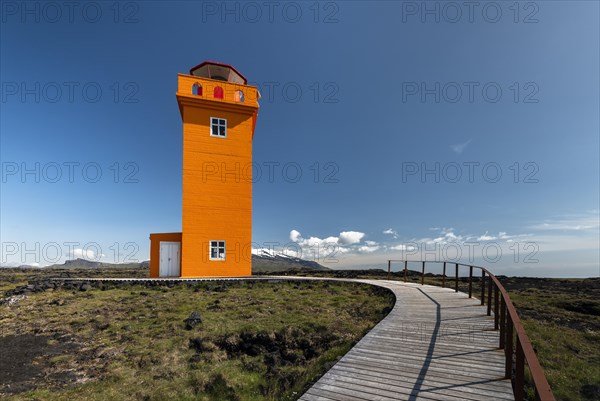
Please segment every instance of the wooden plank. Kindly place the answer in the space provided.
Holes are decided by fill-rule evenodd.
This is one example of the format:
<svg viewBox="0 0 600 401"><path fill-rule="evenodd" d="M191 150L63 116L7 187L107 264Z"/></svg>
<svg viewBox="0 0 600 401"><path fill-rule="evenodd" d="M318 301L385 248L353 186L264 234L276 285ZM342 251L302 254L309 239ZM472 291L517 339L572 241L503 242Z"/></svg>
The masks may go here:
<svg viewBox="0 0 600 401"><path fill-rule="evenodd" d="M419 380L438 386L442 386L455 385L456 381L471 379L473 383L472 386L474 389L493 390L495 394L501 394L506 392L506 385L503 379L491 380L487 379L475 380L471 377L464 377L464 375L458 375L449 373L433 372L429 373L422 377L420 370L404 368L401 371L397 370L374 367L358 363L348 364L340 362L337 369L343 372L358 373L384 380L394 381L403 380L411 380L415 382ZM509 400L512 397L512 392L510 392Z"/></svg>
<svg viewBox="0 0 600 401"><path fill-rule="evenodd" d="M375 342L370 340L354 346L358 350L362 350L366 352L378 353L383 357L389 357L394 358L406 356L422 356L434 361L444 361L471 362L484 361L484 365L491 359L501 363L505 360L494 349L484 348L478 350L473 348L444 350L434 350L429 354L429 348L421 344L415 344L408 341L399 345L391 343L382 342Z"/></svg>
<svg viewBox="0 0 600 401"><path fill-rule="evenodd" d="M353 374L345 373L344 375L332 374L323 377L323 383L341 386L347 389L354 389L358 391L364 391L374 394L390 396L393 398L401 398L405 399L411 396L421 395L442 400L454 400L458 398L466 400L475 401L490 399L508 399L505 397L498 397L498 392L467 387L454 386L442 385L444 386L420 385L418 392L415 388L415 382L399 380L393 381L384 381L365 377L360 374Z"/></svg>

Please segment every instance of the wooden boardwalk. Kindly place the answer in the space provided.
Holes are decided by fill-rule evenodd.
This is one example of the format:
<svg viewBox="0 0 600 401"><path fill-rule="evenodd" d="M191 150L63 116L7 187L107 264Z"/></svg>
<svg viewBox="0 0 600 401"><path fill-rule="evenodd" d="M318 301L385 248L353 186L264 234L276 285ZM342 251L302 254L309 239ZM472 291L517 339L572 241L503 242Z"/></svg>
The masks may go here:
<svg viewBox="0 0 600 401"><path fill-rule="evenodd" d="M499 332L493 330L494 325L493 318L486 315L486 310L477 299L469 299L466 294L447 288L394 281L374 280L355 280L389 288L395 293L397 299L393 310L305 393L299 400L306 401L368 401L403 400L514 400L511 382L504 379L504 352L498 349Z"/></svg>

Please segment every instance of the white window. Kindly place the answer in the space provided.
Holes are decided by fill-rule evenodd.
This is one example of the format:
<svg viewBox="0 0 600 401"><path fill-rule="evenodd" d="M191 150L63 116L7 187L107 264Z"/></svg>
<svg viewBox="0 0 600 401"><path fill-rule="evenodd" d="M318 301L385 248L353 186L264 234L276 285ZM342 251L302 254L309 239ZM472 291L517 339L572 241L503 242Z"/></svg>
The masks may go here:
<svg viewBox="0 0 600 401"><path fill-rule="evenodd" d="M215 240L210 242L209 252L210 260L225 260L225 241L221 241Z"/></svg>
<svg viewBox="0 0 600 401"><path fill-rule="evenodd" d="M226 137L227 131L227 121L226 119L211 117L211 136L222 137Z"/></svg>

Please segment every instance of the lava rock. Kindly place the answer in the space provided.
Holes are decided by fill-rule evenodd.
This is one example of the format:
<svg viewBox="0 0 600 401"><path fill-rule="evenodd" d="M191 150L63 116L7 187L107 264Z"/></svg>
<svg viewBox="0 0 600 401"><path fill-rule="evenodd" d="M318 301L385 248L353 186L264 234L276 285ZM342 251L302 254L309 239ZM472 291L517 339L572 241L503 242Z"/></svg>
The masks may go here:
<svg viewBox="0 0 600 401"><path fill-rule="evenodd" d="M202 323L201 314L197 311L193 311L188 318L184 320L186 330L190 330L194 328L198 324Z"/></svg>
<svg viewBox="0 0 600 401"><path fill-rule="evenodd" d="M270 353L265 355L264 358L264 362L267 367L271 367L278 366L282 364L282 359L279 353Z"/></svg>
<svg viewBox="0 0 600 401"><path fill-rule="evenodd" d="M211 352L217 349L217 348L214 343L205 338L198 337L196 338L191 338L189 341L189 347L190 349L194 349L197 353L200 353Z"/></svg>
<svg viewBox="0 0 600 401"><path fill-rule="evenodd" d="M580 390L580 394L586 399L599 399L600 397L600 385L596 384L586 384L582 386Z"/></svg>

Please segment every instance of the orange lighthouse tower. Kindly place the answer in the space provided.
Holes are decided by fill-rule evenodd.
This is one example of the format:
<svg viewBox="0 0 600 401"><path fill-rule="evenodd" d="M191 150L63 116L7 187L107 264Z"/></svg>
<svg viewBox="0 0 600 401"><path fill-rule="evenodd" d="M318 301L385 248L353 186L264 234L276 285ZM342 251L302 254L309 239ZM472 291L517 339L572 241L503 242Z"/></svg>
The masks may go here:
<svg viewBox="0 0 600 401"><path fill-rule="evenodd" d="M252 143L258 111L259 92L256 87L248 85L246 78L231 65L207 61L192 68L189 75L178 74L178 90L176 95L183 124L182 218L182 233L151 234L150 277L202 277L251 276L252 209Z"/></svg>

